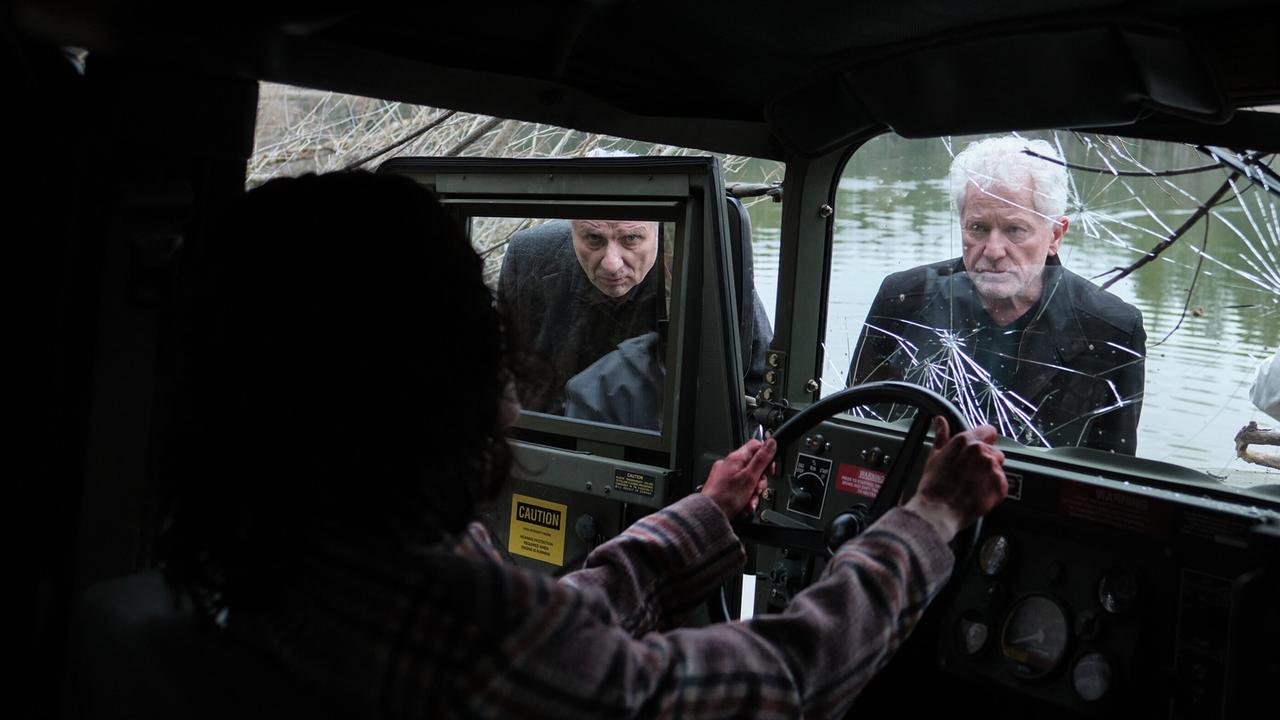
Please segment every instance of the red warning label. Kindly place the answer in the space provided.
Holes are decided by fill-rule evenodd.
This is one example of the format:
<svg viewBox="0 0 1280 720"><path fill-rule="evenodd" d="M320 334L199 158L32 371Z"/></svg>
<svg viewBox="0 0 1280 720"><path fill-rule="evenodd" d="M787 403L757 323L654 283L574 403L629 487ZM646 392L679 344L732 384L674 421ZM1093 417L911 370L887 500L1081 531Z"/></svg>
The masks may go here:
<svg viewBox="0 0 1280 720"><path fill-rule="evenodd" d="M851 464L839 464L836 486L837 490L866 497L876 497L885 478L885 473Z"/></svg>
<svg viewBox="0 0 1280 720"><path fill-rule="evenodd" d="M1149 535L1164 535L1168 533L1171 519L1171 507L1166 503L1141 496L1101 487L1065 481L1061 486L1060 509L1064 516L1091 521L1121 529Z"/></svg>

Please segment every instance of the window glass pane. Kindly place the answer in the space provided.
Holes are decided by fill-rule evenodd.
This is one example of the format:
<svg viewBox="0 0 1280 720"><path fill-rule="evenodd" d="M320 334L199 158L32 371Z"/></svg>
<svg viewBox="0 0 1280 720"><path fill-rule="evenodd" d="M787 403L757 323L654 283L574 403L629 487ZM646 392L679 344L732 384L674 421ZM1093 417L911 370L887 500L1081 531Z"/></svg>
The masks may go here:
<svg viewBox="0 0 1280 720"><path fill-rule="evenodd" d="M1192 146L1063 132L1027 133L973 147L980 137L912 140L882 135L854 154L839 185L828 311L823 392L830 393L851 382L900 378L933 388L953 399L973 423L990 422L1004 435L1037 447L1086 447L1178 463L1244 485L1275 481L1264 467L1237 459L1234 437L1250 421L1270 422L1249 397L1259 363L1275 352L1280 335L1280 224L1276 196L1262 189L1270 157L1243 159L1248 176ZM858 414L894 421L904 413L900 408L860 408Z"/></svg>
<svg viewBox="0 0 1280 720"><path fill-rule="evenodd" d="M508 318L511 341L523 371L516 388L525 410L648 430L661 430L665 377L666 342L675 224L651 220L510 218L471 218L472 239L478 250L493 261L492 285Z"/></svg>

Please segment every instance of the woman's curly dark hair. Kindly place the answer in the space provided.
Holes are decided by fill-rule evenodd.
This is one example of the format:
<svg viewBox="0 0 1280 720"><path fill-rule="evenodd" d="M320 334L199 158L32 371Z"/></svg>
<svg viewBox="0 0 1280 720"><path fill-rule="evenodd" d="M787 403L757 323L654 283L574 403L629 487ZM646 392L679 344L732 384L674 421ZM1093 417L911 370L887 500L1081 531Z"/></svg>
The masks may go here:
<svg viewBox="0 0 1280 720"><path fill-rule="evenodd" d="M288 578L305 540L317 533L346 533L387 538L397 543L431 543L463 529L480 503L493 497L506 479L510 452L496 421L501 397L510 378L501 317L482 279L482 262L461 230L430 192L405 177L349 173L272 181L248 193L191 262L186 284L192 291L185 331L180 432L165 473L172 504L159 547L167 578L211 616L228 607L269 602L272 587Z"/></svg>

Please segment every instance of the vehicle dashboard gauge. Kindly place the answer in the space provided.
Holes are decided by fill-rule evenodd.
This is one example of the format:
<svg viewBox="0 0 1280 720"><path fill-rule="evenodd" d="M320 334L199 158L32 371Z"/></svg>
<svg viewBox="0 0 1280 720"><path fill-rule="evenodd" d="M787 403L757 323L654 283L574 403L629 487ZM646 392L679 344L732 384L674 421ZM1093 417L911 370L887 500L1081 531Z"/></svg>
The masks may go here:
<svg viewBox="0 0 1280 720"><path fill-rule="evenodd" d="M979 550L978 559L979 566L984 575L991 577L995 577L1004 571L1008 565L1011 551L1010 541L1004 535L995 535L985 540Z"/></svg>
<svg viewBox="0 0 1280 720"><path fill-rule="evenodd" d="M1066 654L1070 631L1065 611L1059 603L1047 596L1038 594L1024 597L1015 603L1005 620L1001 634L1001 651L1008 663L1010 671L1018 678L1031 680L1044 677L1057 669Z"/></svg>
<svg viewBox="0 0 1280 720"><path fill-rule="evenodd" d="M956 621L955 632L956 643L963 654L970 656L977 655L987 646L991 632L990 624L984 614L976 610L970 610L961 615Z"/></svg>
<svg viewBox="0 0 1280 720"><path fill-rule="evenodd" d="M1103 698L1112 687L1114 672L1110 659L1104 654L1097 652L1090 652L1078 658L1074 664L1071 673L1071 680L1073 688L1079 697L1088 702L1094 702Z"/></svg>

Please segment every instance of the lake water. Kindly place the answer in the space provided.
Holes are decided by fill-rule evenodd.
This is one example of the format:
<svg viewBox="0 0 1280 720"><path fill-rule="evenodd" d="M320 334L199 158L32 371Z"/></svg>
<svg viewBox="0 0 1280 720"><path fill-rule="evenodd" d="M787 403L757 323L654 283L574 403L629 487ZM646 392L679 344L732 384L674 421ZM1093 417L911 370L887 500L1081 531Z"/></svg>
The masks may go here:
<svg viewBox="0 0 1280 720"><path fill-rule="evenodd" d="M1280 214L1276 198L1241 180L1212 213L1207 238L1203 219L1158 259L1111 287L1113 293L1142 310L1147 334L1146 389L1139 432L1138 454L1227 477L1229 482L1244 485L1280 482L1280 474L1236 459L1233 437L1251 419L1265 426L1277 425L1250 403L1249 388L1259 361L1274 352L1280 340ZM885 135L858 151L845 170L837 195L823 393L844 387L844 376L867 311L883 277L889 273L960 255L960 235L949 204L946 172L952 154L969 141L909 140ZM1087 278L1130 264L1185 221L1227 178L1226 170L1161 177L1124 177L1087 170L1072 170L1075 202L1068 212L1071 224L1060 253L1064 266ZM1163 143L1126 141L1065 133L1037 135L1058 144L1068 162L1123 174L1200 167L1213 161L1189 147ZM776 303L780 206L762 201L751 206L757 288L771 316Z"/></svg>

